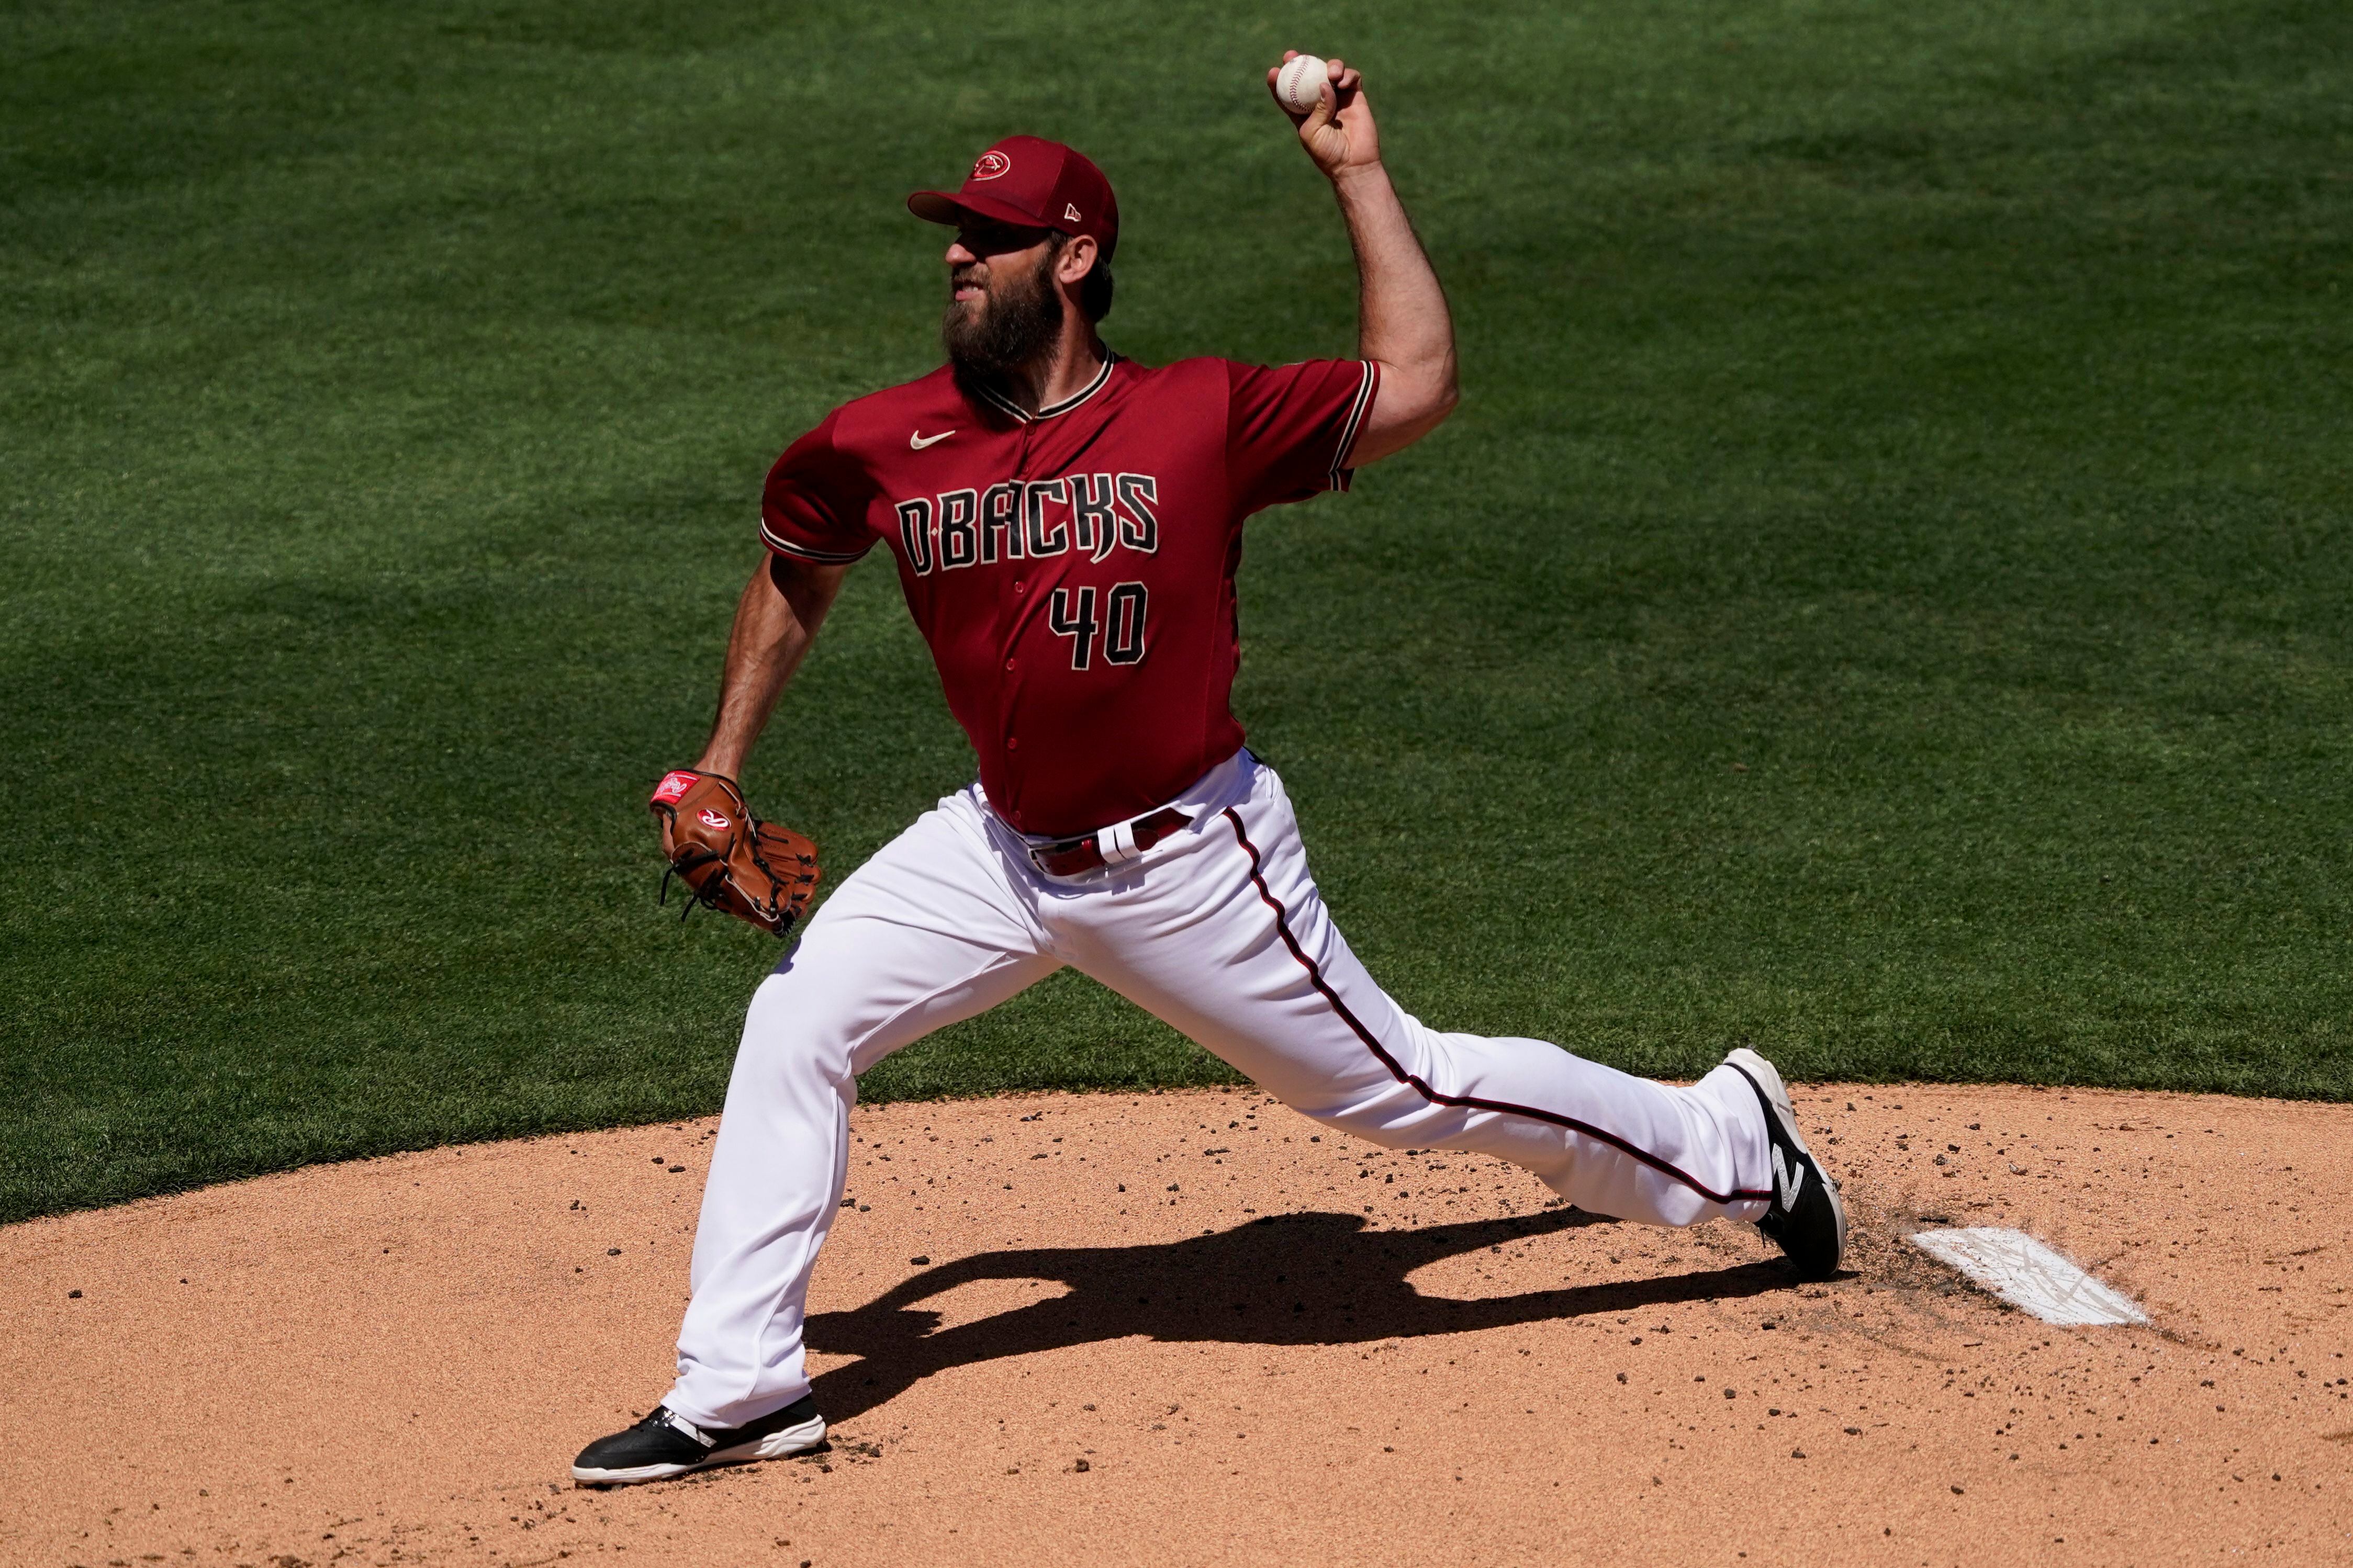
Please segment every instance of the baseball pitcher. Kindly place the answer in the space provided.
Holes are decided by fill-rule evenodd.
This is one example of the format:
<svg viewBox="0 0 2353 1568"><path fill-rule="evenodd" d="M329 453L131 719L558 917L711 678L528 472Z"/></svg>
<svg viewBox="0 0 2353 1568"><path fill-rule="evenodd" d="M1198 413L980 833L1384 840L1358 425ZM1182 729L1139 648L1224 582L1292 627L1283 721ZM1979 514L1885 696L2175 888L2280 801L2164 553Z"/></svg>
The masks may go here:
<svg viewBox="0 0 2353 1568"><path fill-rule="evenodd" d="M1359 73L1333 59L1311 112L1291 113L1302 147L1333 188L1361 272L1358 356L1269 368L1205 357L1152 368L1113 353L1097 331L1112 307L1119 209L1103 173L1070 147L1018 135L984 151L959 189L911 195L913 216L950 228L942 368L839 407L782 454L765 482L759 530L769 554L746 584L732 626L717 719L702 757L655 791L664 848L690 894L783 934L805 908L818 870L807 840L753 817L733 781L853 563L881 545L978 759L978 781L942 801L842 883L752 997L703 1196L673 1386L642 1423L588 1445L572 1472L585 1484L632 1483L808 1449L825 1436L804 1363L803 1311L810 1275L842 1198L857 1077L892 1052L1071 965L1152 1012L1323 1126L1388 1146L1455 1149L1514 1161L1581 1209L1665 1226L1726 1217L1757 1224L1810 1279L1837 1268L1846 1230L1835 1188L1806 1148L1778 1073L1746 1048L1688 1089L1640 1079L1535 1040L1439 1032L1400 1009L1360 964L1321 902L1283 782L1249 751L1228 701L1239 658L1235 574L1250 515L1349 487L1354 470L1407 448L1445 419L1458 397L1448 303L1387 174Z"/></svg>

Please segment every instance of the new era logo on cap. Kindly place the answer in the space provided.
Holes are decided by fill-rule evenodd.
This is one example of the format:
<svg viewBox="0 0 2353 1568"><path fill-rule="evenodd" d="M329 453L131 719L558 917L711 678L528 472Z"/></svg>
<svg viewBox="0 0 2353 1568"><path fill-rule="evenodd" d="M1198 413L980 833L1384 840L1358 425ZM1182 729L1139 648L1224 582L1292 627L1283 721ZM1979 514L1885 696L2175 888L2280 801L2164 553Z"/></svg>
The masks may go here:
<svg viewBox="0 0 2353 1568"><path fill-rule="evenodd" d="M968 215L1025 227L1048 228L1095 237L1107 262L1117 247L1118 217L1115 197L1106 178L1090 160L1064 144L1027 135L1006 138L981 153L958 192L920 191L908 197L909 211L927 221L953 226L965 222Z"/></svg>

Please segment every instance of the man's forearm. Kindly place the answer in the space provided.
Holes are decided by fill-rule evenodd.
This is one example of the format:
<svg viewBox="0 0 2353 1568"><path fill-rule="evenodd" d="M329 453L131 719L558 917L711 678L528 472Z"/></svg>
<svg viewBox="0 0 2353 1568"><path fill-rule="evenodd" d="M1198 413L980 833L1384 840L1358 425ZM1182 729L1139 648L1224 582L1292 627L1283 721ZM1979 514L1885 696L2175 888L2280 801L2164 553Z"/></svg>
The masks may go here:
<svg viewBox="0 0 2353 1568"><path fill-rule="evenodd" d="M740 779L743 764L832 604L846 566L805 566L772 558L754 572L739 602L727 648L716 718L697 769Z"/></svg>
<svg viewBox="0 0 2353 1568"><path fill-rule="evenodd" d="M1359 352L1365 357L1392 366L1427 372L1450 383L1453 379L1454 347L1451 316L1440 282L1413 229L1384 166L1343 170L1333 182L1356 259L1360 282Z"/></svg>
<svg viewBox="0 0 2353 1568"><path fill-rule="evenodd" d="M1342 170L1332 178L1357 261L1360 281L1359 353L1382 367L1379 395L1349 454L1351 467L1373 462L1411 445L1444 421L1459 399L1453 329L1444 293L1383 166L1377 163Z"/></svg>
<svg viewBox="0 0 2353 1568"><path fill-rule="evenodd" d="M1360 73L1335 58L1323 62L1326 79L1311 110L1297 110L1278 89L1282 72L1302 58L1289 50L1283 67L1269 68L1267 85L1293 123L1304 152L1332 184L1347 227L1360 278L1359 353L1379 367L1377 392L1342 460L1353 468L1403 449L1441 424L1458 399L1453 330L1444 294L1381 161L1377 132Z"/></svg>

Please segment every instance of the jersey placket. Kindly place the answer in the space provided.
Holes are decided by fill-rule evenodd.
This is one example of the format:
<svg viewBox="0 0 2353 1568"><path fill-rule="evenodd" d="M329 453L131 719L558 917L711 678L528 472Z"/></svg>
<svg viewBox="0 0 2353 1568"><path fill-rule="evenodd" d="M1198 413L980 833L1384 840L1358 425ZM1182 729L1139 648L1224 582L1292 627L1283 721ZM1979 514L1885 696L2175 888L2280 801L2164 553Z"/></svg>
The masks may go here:
<svg viewBox="0 0 2353 1568"><path fill-rule="evenodd" d="M1005 678L999 689L997 723L1017 800L1026 795L1027 763L1020 757L1018 710L1026 671L1020 668L1021 647L1030 612L1031 565L1022 531L1026 526L1019 486L1029 478L1032 445L1039 421L1025 418L1019 425L1010 478L1017 489L1012 526L1008 531L1008 555L1016 556L1015 570L1011 574L1010 601L999 595L999 654L1004 663ZM1015 826L1021 826L1019 811L1010 814Z"/></svg>

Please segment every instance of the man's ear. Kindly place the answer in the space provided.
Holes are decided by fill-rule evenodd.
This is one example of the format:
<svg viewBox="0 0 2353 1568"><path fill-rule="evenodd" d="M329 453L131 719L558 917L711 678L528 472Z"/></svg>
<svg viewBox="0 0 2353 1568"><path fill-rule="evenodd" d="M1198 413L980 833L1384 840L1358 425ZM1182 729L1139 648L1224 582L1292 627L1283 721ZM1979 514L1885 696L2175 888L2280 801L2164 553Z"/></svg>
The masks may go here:
<svg viewBox="0 0 2353 1568"><path fill-rule="evenodd" d="M1098 241L1092 236L1073 236L1065 243L1057 258L1056 276L1059 282L1074 287L1084 279L1092 268L1099 253Z"/></svg>

